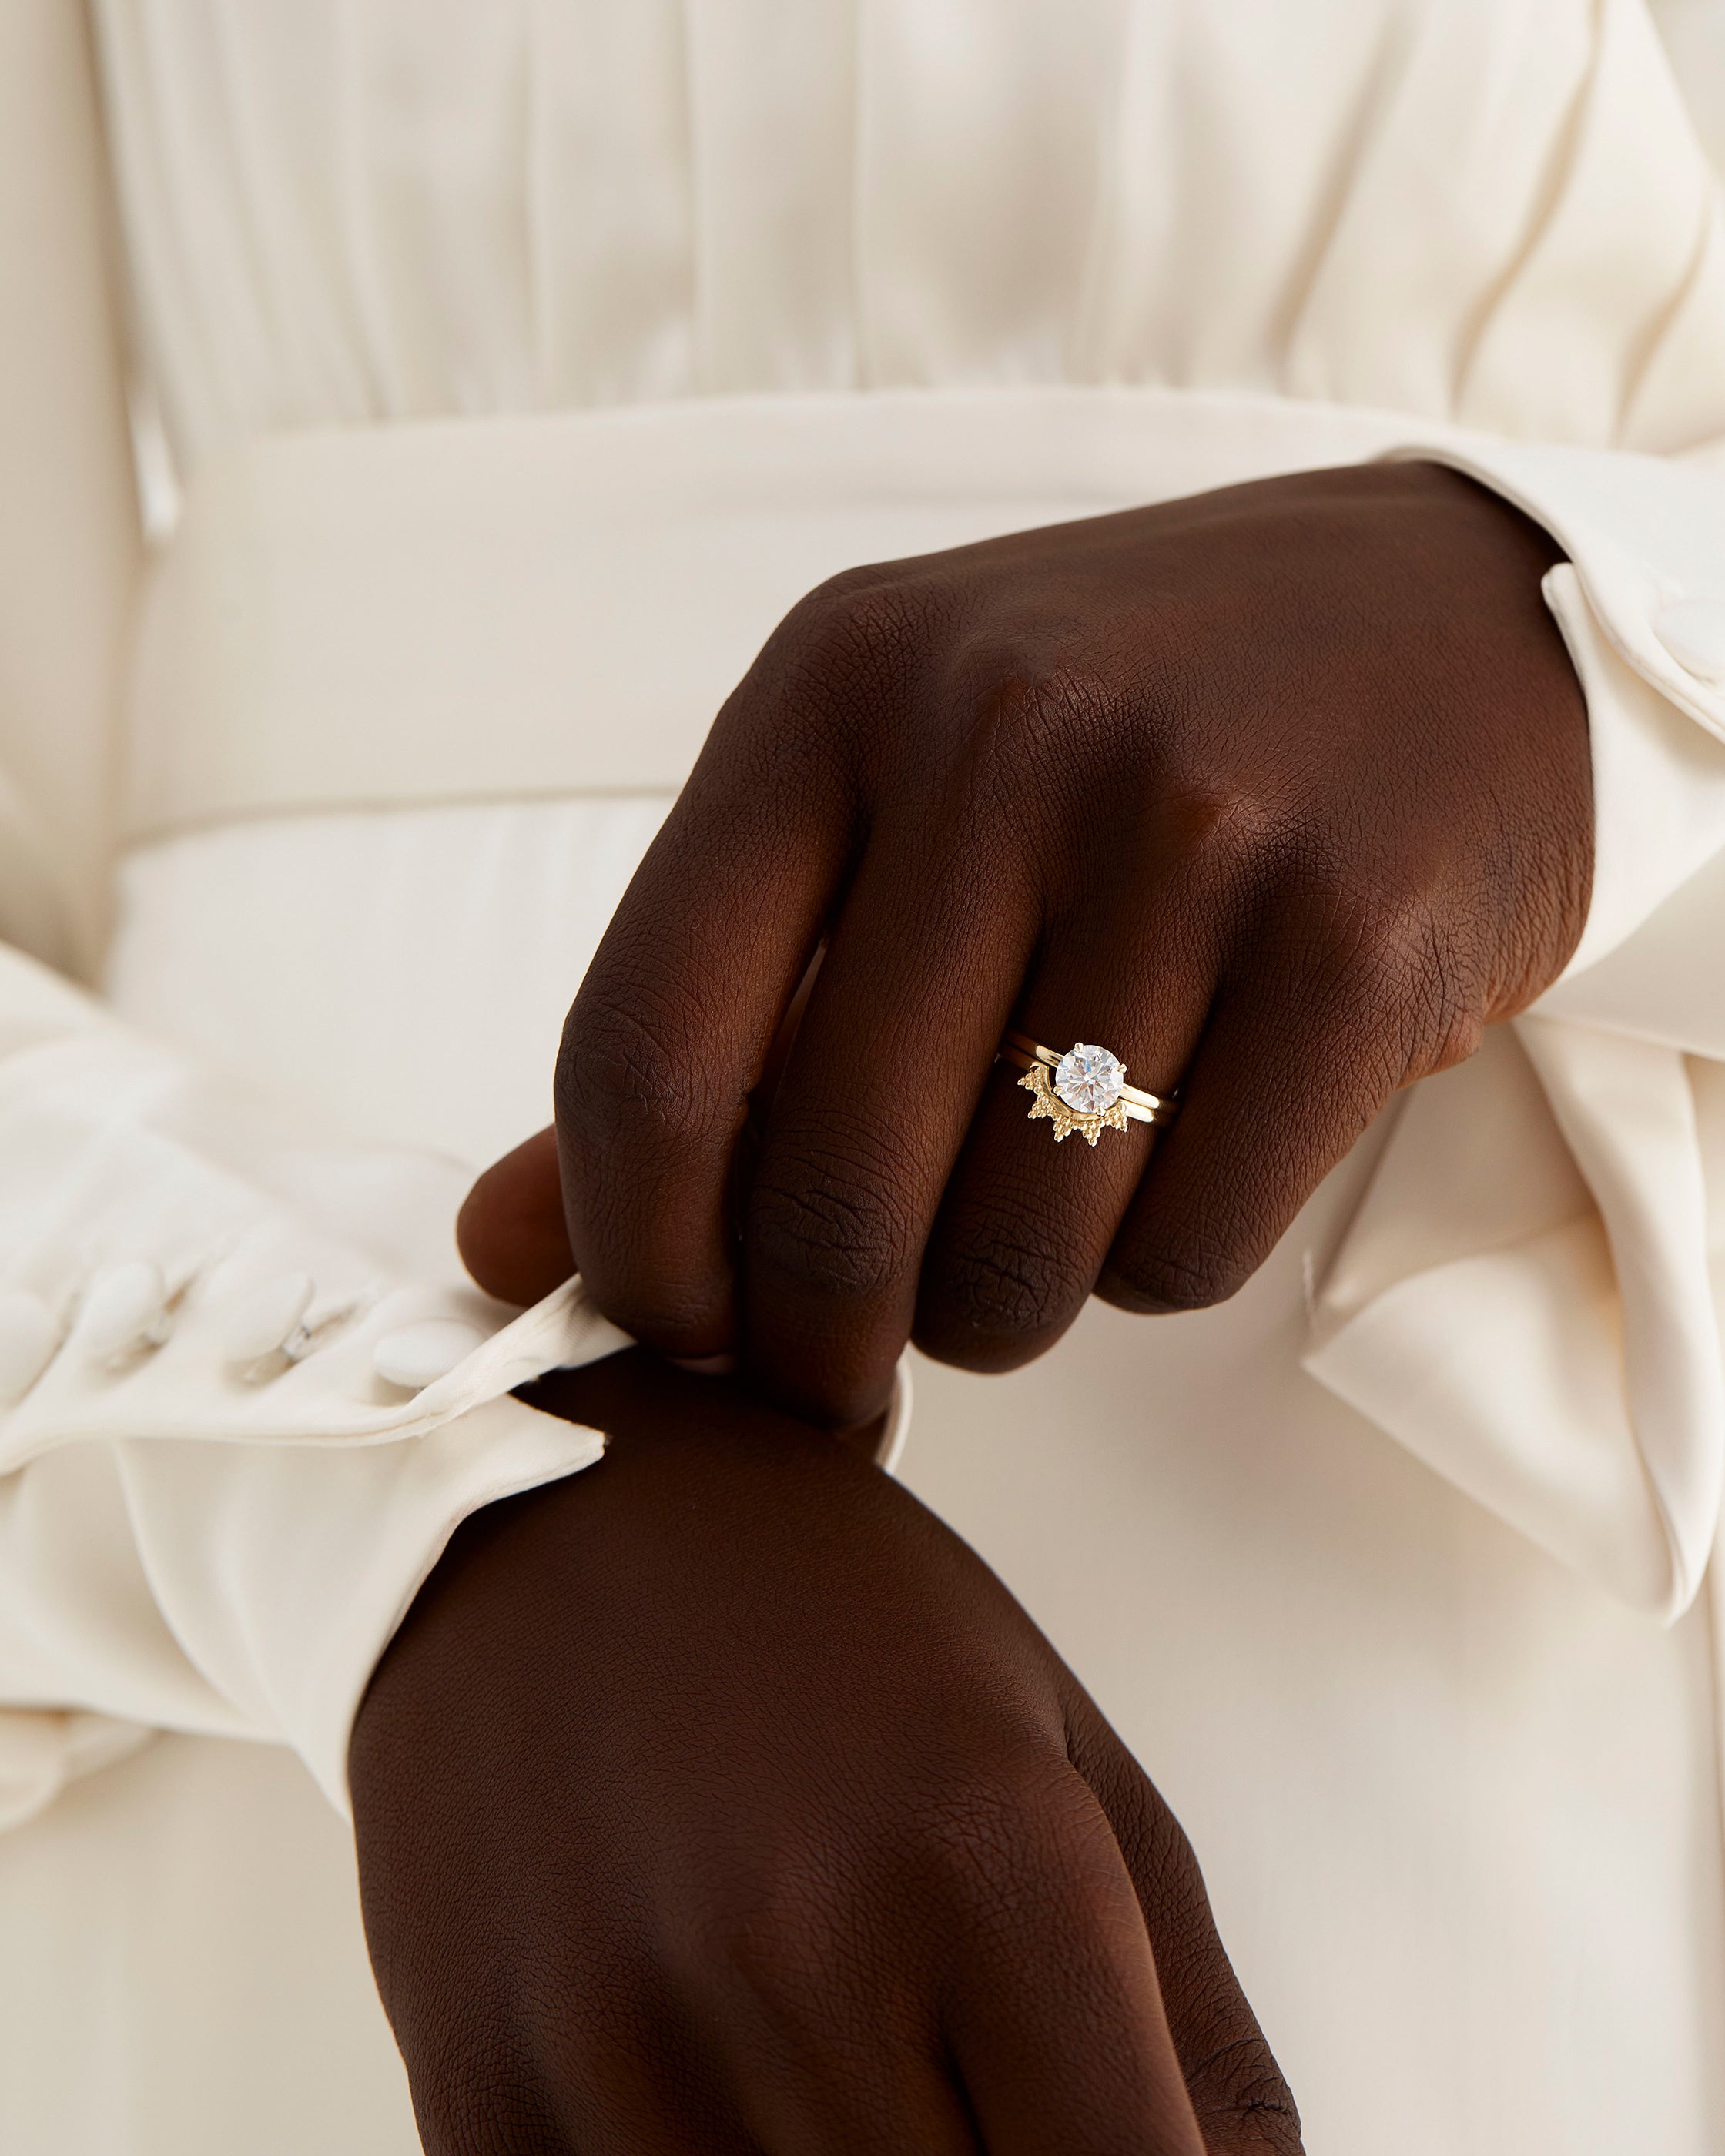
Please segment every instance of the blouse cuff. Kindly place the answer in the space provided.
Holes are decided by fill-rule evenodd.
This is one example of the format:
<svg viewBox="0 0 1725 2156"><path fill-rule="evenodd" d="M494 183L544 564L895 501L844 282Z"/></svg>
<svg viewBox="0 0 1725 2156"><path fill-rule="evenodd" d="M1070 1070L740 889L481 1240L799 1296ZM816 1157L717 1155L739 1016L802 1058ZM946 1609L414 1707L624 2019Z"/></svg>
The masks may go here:
<svg viewBox="0 0 1725 2156"><path fill-rule="evenodd" d="M488 1300L460 1279L450 1229L468 1178L458 1164L408 1149L343 1143L295 1122L241 1085L119 1026L96 1004L17 954L0 950L0 1698L34 1718L11 1723L0 1764L0 1808L15 1816L79 1768L78 1727L55 1709L96 1710L112 1724L198 1728L293 1743L334 1801L345 1806L347 1732L372 1666L457 1525L480 1506L593 1465L603 1440L509 1398L521 1383L628 1345L573 1279L525 1313Z"/></svg>
<svg viewBox="0 0 1725 2156"><path fill-rule="evenodd" d="M1445 463L1509 501L1548 531L1569 557L1544 578L1544 596L1563 634L1587 699L1594 762L1596 836L1593 896L1584 935L1562 978L1570 981L1616 950L1725 847L1725 480L1702 464L1616 451L1515 443L1444 431L1389 452L1390 458Z"/></svg>
<svg viewBox="0 0 1725 2156"><path fill-rule="evenodd" d="M348 1814L347 1753L353 1720L376 1665L459 1525L485 1506L589 1468L603 1457L603 1437L506 1397L491 1399L412 1441L333 1454L284 1446L264 1451L174 1440L124 1445L120 1469L141 1559L164 1617L202 1674L254 1731L291 1743L336 1808Z"/></svg>
<svg viewBox="0 0 1725 2156"><path fill-rule="evenodd" d="M1693 1599L1712 1548L1725 1481L1725 1367L1716 1281L1716 1195L1725 1166L1725 1123L1716 1059L1725 1059L1725 973L1718 963L1725 868L1725 484L1702 465L1607 451L1525 446L1443 433L1395 453L1447 463L1500 493L1548 529L1570 557L1544 583L1588 700L1595 784L1597 867L1589 920L1566 973L1528 1014L1491 1031L1478 1056L1413 1089L1400 1104L1366 1197L1314 1298L1307 1370L1440 1472L1610 1594L1670 1620Z"/></svg>

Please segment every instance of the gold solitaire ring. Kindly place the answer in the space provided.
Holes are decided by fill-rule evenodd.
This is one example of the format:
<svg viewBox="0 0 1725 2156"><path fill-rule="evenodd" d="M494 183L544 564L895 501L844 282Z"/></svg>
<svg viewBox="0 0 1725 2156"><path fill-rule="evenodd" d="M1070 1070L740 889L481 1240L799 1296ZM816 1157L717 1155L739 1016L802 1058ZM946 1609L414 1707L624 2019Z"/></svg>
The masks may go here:
<svg viewBox="0 0 1725 2156"><path fill-rule="evenodd" d="M1127 1085L1124 1064L1107 1049L1079 1041L1063 1055L1015 1032L1008 1031L998 1052L999 1057L1025 1072L1018 1083L1034 1096L1029 1119L1051 1119L1056 1143L1076 1130L1093 1148L1103 1127L1122 1131L1132 1120L1153 1126L1169 1124L1178 1113L1178 1101Z"/></svg>

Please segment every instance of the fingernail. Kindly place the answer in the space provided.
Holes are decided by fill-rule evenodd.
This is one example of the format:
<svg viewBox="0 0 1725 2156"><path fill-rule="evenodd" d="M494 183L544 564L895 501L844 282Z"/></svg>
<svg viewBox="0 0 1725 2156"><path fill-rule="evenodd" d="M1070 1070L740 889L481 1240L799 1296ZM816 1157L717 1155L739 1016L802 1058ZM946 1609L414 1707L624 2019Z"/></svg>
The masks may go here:
<svg viewBox="0 0 1725 2156"><path fill-rule="evenodd" d="M725 1376L735 1373L739 1366L736 1354L728 1353L699 1358L665 1358L674 1367L701 1376Z"/></svg>

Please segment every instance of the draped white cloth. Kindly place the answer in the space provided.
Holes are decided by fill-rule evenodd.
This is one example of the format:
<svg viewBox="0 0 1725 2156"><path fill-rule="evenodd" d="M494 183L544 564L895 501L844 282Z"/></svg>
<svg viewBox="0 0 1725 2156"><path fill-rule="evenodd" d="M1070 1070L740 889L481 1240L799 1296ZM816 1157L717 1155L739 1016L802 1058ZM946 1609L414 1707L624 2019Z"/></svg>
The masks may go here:
<svg viewBox="0 0 1725 2156"><path fill-rule="evenodd" d="M403 1145L476 1158L538 1122L556 1016L717 699L783 604L828 567L1267 471L1388 452L1445 454L1525 504L1571 554L1547 590L1589 694L1599 811L1599 884L1583 949L1538 1012L1409 1098L1332 1180L1237 1306L1168 1328L1093 1314L1071 1348L999 1389L929 1373L914 1473L1026 1594L1193 1825L1253 1991L1327 2148L1365 2151L1414 2091L1409 2150L1714 2148L1725 2112L1711 2062L1725 1980L1706 1635L1693 1617L1725 1477L1720 1311L1725 1163L1725 270L1719 193L1640 0L95 0L102 116L69 11L22 0L0 19L0 914L20 947L103 974L112 1014L13 957L0 974L0 1363L14 1380L0 1436L0 1797L19 1821L83 1772L125 1794L149 1728L290 1742L339 1803L346 1727L372 1659L456 1520L492 1496L589 1463L594 1441L497 1397L520 1376L614 1338L574 1297L506 1325L450 1279L446 1231L459 1173ZM41 2092L81 1987L69 1946L64 1989L11 2000L1 2081L41 2148L170 2146L141 2098L109 2139ZM184 494L175 536L141 563L121 409L129 395L153 475ZM418 1389L388 1381L427 1327L473 1348ZM130 374L102 264L111 183L131 321ZM4 1908L53 1813L0 1850ZM110 1999L92 2054L109 2063L135 2039ZM104 1911L67 1906L65 1924L101 1964ZM295 1314L256 1356L259 1301Z"/></svg>

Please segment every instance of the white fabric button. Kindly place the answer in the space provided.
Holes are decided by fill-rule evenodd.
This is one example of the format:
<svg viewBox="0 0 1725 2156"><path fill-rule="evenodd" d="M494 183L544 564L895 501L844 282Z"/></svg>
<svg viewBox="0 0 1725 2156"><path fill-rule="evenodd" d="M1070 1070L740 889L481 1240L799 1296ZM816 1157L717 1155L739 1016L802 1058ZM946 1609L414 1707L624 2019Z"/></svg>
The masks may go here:
<svg viewBox="0 0 1725 2156"><path fill-rule="evenodd" d="M0 1291L0 1405L11 1405L22 1398L45 1369L59 1343L59 1328L48 1306L39 1296L21 1291Z"/></svg>
<svg viewBox="0 0 1725 2156"><path fill-rule="evenodd" d="M248 1363L262 1360L283 1350L297 1332L311 1303L315 1290L311 1276L295 1272L265 1284L239 1301L223 1317L221 1327L225 1348L231 1361Z"/></svg>
<svg viewBox="0 0 1725 2156"><path fill-rule="evenodd" d="M378 1338L372 1354L377 1373L389 1383L416 1392L445 1375L484 1343L485 1335L471 1325L455 1320L426 1320L400 1328Z"/></svg>
<svg viewBox="0 0 1725 2156"><path fill-rule="evenodd" d="M84 1297L74 1332L79 1346L97 1360L112 1360L148 1346L159 1345L167 1337L167 1290L158 1266L141 1259L98 1273Z"/></svg>
<svg viewBox="0 0 1725 2156"><path fill-rule="evenodd" d="M1666 607L1656 618L1654 629L1668 652L1686 670L1699 679L1712 684L1725 682L1725 598L1692 596Z"/></svg>

